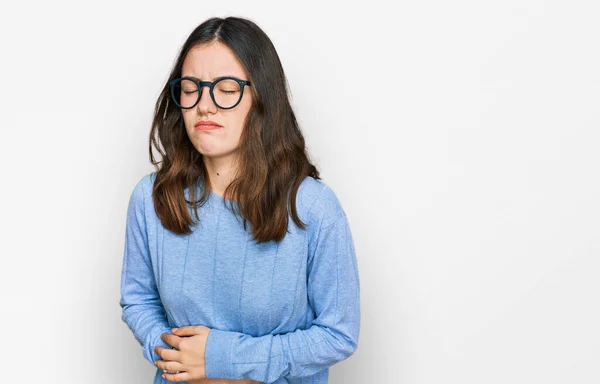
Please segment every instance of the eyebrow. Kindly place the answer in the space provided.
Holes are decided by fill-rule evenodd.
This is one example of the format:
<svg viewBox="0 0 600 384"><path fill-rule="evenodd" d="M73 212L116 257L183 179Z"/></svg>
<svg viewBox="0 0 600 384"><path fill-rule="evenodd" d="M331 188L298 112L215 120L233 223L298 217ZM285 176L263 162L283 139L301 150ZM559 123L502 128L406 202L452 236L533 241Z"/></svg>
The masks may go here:
<svg viewBox="0 0 600 384"><path fill-rule="evenodd" d="M225 77L229 77L240 78L239 76L229 74L223 75L212 78L211 81L214 81L221 78ZM203 80L198 78L194 76L188 75L190 76L183 76L181 77L186 77L194 79L198 81L203 81Z"/></svg>

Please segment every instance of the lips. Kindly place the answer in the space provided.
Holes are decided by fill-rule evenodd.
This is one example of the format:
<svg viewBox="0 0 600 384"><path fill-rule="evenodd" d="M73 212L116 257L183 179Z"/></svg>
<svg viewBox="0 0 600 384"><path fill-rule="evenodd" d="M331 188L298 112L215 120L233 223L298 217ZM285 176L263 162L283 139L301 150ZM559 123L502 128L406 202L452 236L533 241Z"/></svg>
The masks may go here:
<svg viewBox="0 0 600 384"><path fill-rule="evenodd" d="M212 121L200 121L195 124L195 129L199 130L203 130L216 129L223 127L222 126Z"/></svg>

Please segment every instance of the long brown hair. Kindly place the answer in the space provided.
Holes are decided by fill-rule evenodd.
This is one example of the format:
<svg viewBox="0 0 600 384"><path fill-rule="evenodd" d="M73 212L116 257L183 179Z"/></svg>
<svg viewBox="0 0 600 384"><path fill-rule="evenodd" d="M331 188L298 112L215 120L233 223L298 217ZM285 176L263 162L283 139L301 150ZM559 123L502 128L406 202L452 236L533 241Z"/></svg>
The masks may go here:
<svg viewBox="0 0 600 384"><path fill-rule="evenodd" d="M320 179L317 167L310 162L304 139L288 98L288 84L278 55L269 37L252 21L237 17L219 18L215 17L207 20L194 29L181 48L179 55L156 103L150 138L150 159L156 170L153 194L155 210L164 227L177 234L189 234L194 223L188 207L194 207L195 216L199 220L197 208L205 203L209 196L210 188L203 188L200 198L196 200L195 185L211 186L202 156L195 148L187 135L181 111L170 98L169 80L181 77L181 69L187 53L193 48L204 43L219 42L231 49L245 69L252 85L253 102L246 118L240 139L239 162L236 175L223 194L237 203L239 210L234 211L243 219L246 230L246 221L250 223L253 237L258 243L283 240L288 228L288 214L291 210L292 220L303 230L305 225L298 216L295 202L298 189L303 179L307 176ZM155 161L152 149L153 144L161 155L162 161ZM187 188L192 201L186 200L184 192ZM235 210L232 203L230 209Z"/></svg>

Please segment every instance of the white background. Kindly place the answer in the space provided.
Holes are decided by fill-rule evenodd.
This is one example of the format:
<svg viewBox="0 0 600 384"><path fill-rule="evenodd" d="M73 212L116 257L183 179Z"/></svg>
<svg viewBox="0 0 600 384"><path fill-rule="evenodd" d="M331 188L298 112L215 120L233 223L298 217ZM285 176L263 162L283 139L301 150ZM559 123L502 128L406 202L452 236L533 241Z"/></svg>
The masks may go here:
<svg viewBox="0 0 600 384"><path fill-rule="evenodd" d="M148 137L154 104L178 51L188 34L207 17L235 15L252 19L270 36L280 55L292 92L292 101L313 159L345 207L354 236L361 282L361 333L356 353L330 369L330 383L478 384L483 383L600 383L600 335L600 172L600 70L600 8L596 1L436 1L336 3L324 1L287 3L227 0L182 2L24 2L0 6L1 71L1 197L2 239L0 275L3 383L151 384L155 368L142 357L141 348L120 318L119 290L127 201L136 182L153 169L148 159Z"/></svg>

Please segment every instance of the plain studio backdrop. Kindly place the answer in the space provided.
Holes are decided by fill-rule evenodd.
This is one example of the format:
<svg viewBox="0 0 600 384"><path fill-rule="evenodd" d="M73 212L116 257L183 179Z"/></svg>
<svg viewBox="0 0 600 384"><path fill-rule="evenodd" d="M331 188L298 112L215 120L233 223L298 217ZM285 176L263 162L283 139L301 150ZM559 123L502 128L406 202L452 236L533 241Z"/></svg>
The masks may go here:
<svg viewBox="0 0 600 384"><path fill-rule="evenodd" d="M291 88L292 101L312 157L346 210L355 241L361 286L361 330L357 352L330 370L330 383L480 384L485 383L600 383L600 335L600 118L597 110L600 103L600 8L596 1L437 1L336 3L324 1L287 3L232 1L167 2L24 2L0 6L2 146L1 222L3 226L0 273L3 383L150 384L155 368L143 358L140 346L121 318L119 287L128 199L136 182L154 170L148 159L148 137L154 104L184 39L201 22L212 16L240 16L252 19L270 36L280 56Z"/></svg>

